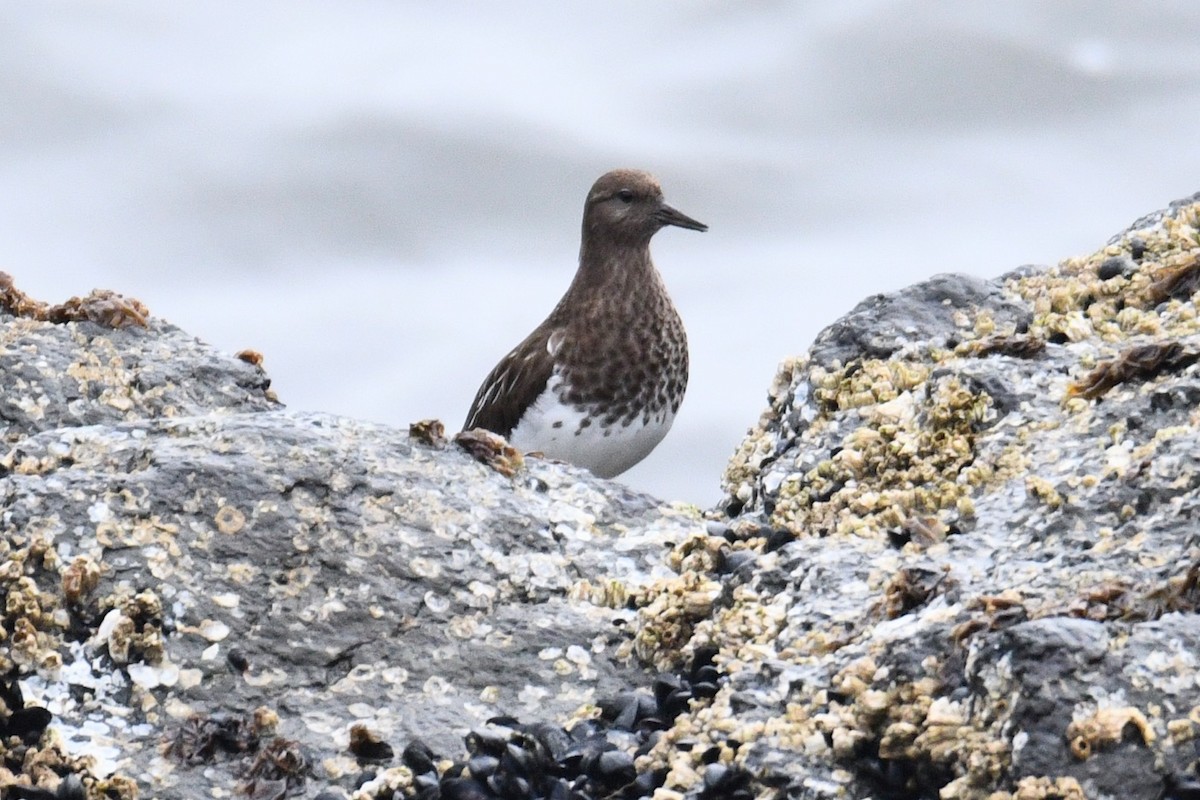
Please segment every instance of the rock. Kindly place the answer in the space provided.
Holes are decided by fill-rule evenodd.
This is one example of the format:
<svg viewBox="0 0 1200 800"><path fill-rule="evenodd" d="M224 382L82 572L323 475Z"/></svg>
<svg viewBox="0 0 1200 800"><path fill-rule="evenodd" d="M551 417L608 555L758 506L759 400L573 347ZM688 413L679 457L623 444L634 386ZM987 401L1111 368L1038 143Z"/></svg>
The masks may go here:
<svg viewBox="0 0 1200 800"><path fill-rule="evenodd" d="M1004 800L1193 797L1200 730L1200 536L1200 447L1196 422L1200 361L1200 195L1142 219L1095 254L1050 268L1023 267L992 281L945 275L863 303L780 369L765 413L729 463L721 506L700 516L476 435L448 440L435 420L402 431L322 414L293 414L276 403L258 358L224 358L111 292L50 308L1 285L1 371L15 377L0 402L9 450L0 460L0 583L5 591L3 664L0 786L23 785L32 796L179 798L231 792L253 797L638 798L705 800L895 798Z"/></svg>
<svg viewBox="0 0 1200 800"><path fill-rule="evenodd" d="M0 650L0 670L19 670L26 702L49 708L54 720L40 758L85 775L89 796L132 796L134 782L152 797L197 797L216 787L264 796L314 795L332 783L351 789L367 768L349 751L352 726L361 725L377 756L419 737L441 753L457 752L468 729L504 713L565 721L580 708L632 685L649 685L654 674L619 653L630 648L628 598L650 580L669 576L662 553L701 525L694 512L678 510L575 469L532 458L509 479L458 449L415 442L403 431L327 415L290 413L275 403L261 368L224 356L157 320L115 330L88 322L58 323L0 314L0 365L6 385L2 413L11 447L0 463L0 584L10 600L3 621L12 647Z"/></svg>
<svg viewBox="0 0 1200 800"><path fill-rule="evenodd" d="M991 311L997 325L1021 332L1028 326L1032 313L1026 305L1006 296L1001 285L970 276L958 274L943 274L894 293L875 295L859 303L852 311L819 334L810 351L813 362L826 365L867 357L884 359L906 346L917 344L926 347L953 347L961 333L954 314L961 308L984 307Z"/></svg>
<svg viewBox="0 0 1200 800"><path fill-rule="evenodd" d="M262 368L219 354L178 328L156 320L149 328L131 327L112 330L90 323L51 324L34 318L0 315L0 370L6 390L0 396L0 436L8 445L34 433L64 428L213 413L263 411L278 407Z"/></svg>
<svg viewBox="0 0 1200 800"><path fill-rule="evenodd" d="M1046 269L1016 271L991 282L947 275L865 303L819 336L810 354L786 362L770 391L771 406L730 462L719 519L740 547L765 551L765 531L788 529L798 538L738 571L740 598L697 627L691 643L716 646L731 675L705 716L734 722L707 726L701 742L738 741L736 762L767 784L787 786L792 797L1158 798L1193 783L1200 729L1200 687L1195 679L1200 639L1200 544L1193 521L1200 513L1200 439L1194 410L1200 397L1200 325L1193 294L1200 280L1200 195L1144 218L1093 255ZM1106 264L1129 264L1136 248L1137 269L1097 269Z"/></svg>

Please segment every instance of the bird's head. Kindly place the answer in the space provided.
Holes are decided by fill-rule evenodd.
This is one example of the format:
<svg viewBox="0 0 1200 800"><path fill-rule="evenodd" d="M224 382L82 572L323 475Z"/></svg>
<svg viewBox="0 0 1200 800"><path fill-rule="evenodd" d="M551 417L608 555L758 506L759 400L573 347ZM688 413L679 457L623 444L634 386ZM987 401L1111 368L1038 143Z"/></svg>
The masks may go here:
<svg viewBox="0 0 1200 800"><path fill-rule="evenodd" d="M708 226L685 215L664 202L662 189L656 178L646 172L628 169L618 169L609 172L599 178L591 188L585 206L583 225L585 240L630 244L646 244L654 234L663 227L670 225L701 231L706 231Z"/></svg>

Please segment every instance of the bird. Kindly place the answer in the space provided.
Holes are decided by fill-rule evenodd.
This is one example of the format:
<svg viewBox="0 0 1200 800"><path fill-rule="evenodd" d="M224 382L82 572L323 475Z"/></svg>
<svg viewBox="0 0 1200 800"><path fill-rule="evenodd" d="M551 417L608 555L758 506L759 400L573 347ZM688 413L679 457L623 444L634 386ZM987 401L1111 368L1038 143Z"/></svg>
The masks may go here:
<svg viewBox="0 0 1200 800"><path fill-rule="evenodd" d="M481 384L468 413L463 431L481 428L506 437L513 448L586 468L600 478L614 478L644 459L668 433L683 400L688 380L688 349L685 327L649 254L650 239L667 225L703 232L709 227L666 204L659 181L646 171L618 168L602 175L589 190L584 206L578 267L570 286L544 321L497 363Z"/></svg>

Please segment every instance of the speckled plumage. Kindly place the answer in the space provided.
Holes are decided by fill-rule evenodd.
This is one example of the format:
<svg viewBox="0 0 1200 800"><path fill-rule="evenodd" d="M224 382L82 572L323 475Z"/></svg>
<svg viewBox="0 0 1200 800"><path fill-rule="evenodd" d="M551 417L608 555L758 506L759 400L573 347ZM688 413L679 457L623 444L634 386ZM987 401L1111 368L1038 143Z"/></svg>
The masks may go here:
<svg viewBox="0 0 1200 800"><path fill-rule="evenodd" d="M649 240L661 228L669 224L701 231L707 227L664 204L658 181L648 173L632 170L613 170L596 181L585 203L579 266L572 284L545 321L499 362L480 387L463 428L481 427L508 437L514 446L582 466L605 478L619 474L643 459L668 432L683 398L688 378L688 351L684 326L650 257Z"/></svg>

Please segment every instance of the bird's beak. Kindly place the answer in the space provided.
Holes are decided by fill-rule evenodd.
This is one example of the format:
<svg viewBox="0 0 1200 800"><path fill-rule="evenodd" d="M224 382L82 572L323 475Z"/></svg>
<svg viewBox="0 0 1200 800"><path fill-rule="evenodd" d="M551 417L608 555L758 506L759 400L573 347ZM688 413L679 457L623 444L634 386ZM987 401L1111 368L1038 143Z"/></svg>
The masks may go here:
<svg viewBox="0 0 1200 800"><path fill-rule="evenodd" d="M700 231L706 231L708 226L696 220L691 218L672 207L663 203L655 214L656 219L664 226L671 225L683 228Z"/></svg>

